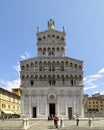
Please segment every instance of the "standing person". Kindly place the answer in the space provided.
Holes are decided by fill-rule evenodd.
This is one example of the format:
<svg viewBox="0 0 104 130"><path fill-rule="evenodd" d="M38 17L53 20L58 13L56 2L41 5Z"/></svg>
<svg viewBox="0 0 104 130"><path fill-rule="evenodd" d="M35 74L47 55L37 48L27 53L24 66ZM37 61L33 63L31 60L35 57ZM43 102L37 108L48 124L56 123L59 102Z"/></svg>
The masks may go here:
<svg viewBox="0 0 104 130"><path fill-rule="evenodd" d="M4 115L2 118L2 121L4 121Z"/></svg>
<svg viewBox="0 0 104 130"><path fill-rule="evenodd" d="M58 124L59 118L56 113L54 116L54 125L57 129L58 128Z"/></svg>
<svg viewBox="0 0 104 130"><path fill-rule="evenodd" d="M76 119L76 124L78 127L79 123L79 116L77 116Z"/></svg>
<svg viewBox="0 0 104 130"><path fill-rule="evenodd" d="M48 121L50 121L50 115L48 115Z"/></svg>

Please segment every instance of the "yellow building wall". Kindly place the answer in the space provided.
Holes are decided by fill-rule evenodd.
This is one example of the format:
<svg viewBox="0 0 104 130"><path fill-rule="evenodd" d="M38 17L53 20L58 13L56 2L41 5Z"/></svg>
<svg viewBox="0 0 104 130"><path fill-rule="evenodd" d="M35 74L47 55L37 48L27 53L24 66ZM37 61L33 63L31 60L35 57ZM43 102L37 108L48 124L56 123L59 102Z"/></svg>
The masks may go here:
<svg viewBox="0 0 104 130"><path fill-rule="evenodd" d="M12 92L17 95L20 96L20 88L15 88L17 89L12 89Z"/></svg>
<svg viewBox="0 0 104 130"><path fill-rule="evenodd" d="M104 99L88 99L87 102L87 110L92 109L97 109L99 110L95 112L104 112Z"/></svg>
<svg viewBox="0 0 104 130"><path fill-rule="evenodd" d="M5 110L12 111L16 113L20 114L20 96L18 96L6 90L0 88L0 115L2 115L2 111Z"/></svg>

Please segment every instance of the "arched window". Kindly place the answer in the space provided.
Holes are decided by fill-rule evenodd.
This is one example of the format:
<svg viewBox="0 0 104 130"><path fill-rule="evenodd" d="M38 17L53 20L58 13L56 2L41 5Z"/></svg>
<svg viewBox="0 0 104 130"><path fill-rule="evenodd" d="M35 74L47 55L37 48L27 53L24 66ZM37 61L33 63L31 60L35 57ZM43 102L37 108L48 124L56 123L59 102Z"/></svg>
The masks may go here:
<svg viewBox="0 0 104 130"><path fill-rule="evenodd" d="M25 70L25 66L23 66L25 65L21 66L21 70Z"/></svg>
<svg viewBox="0 0 104 130"><path fill-rule="evenodd" d="M60 37L58 36L55 38L60 39Z"/></svg>
<svg viewBox="0 0 104 130"><path fill-rule="evenodd" d="M52 85L55 85L56 82L54 78L52 81Z"/></svg>
<svg viewBox="0 0 104 130"><path fill-rule="evenodd" d="M59 51L61 50L57 47L56 50Z"/></svg>
<svg viewBox="0 0 104 130"><path fill-rule="evenodd" d="M35 64L31 63L31 67L35 66L33 65Z"/></svg>
<svg viewBox="0 0 104 130"><path fill-rule="evenodd" d="M27 75L26 78L27 79L30 77Z"/></svg>
<svg viewBox="0 0 104 130"><path fill-rule="evenodd" d="M79 70L82 70L82 66L80 64L79 66Z"/></svg>
<svg viewBox="0 0 104 130"><path fill-rule="evenodd" d="M46 39L46 36L43 36L43 39Z"/></svg>
<svg viewBox="0 0 104 130"><path fill-rule="evenodd" d="M82 80L82 76L80 74L79 76L79 80Z"/></svg>
<svg viewBox="0 0 104 130"><path fill-rule="evenodd" d="M35 65L36 68L38 66L38 62L36 60Z"/></svg>
<svg viewBox="0 0 104 130"><path fill-rule="evenodd" d="M29 67L29 64L26 64L26 69L30 68Z"/></svg>
<svg viewBox="0 0 104 130"><path fill-rule="evenodd" d="M31 87L32 86L34 85L34 81L32 79L30 82Z"/></svg>
<svg viewBox="0 0 104 130"><path fill-rule="evenodd" d="M51 80L49 80L49 85L51 85Z"/></svg>
<svg viewBox="0 0 104 130"><path fill-rule="evenodd" d="M43 38L38 38L38 41L41 41L42 39Z"/></svg>
<svg viewBox="0 0 104 130"><path fill-rule="evenodd" d="M73 79L71 79L71 84L73 87Z"/></svg>
<svg viewBox="0 0 104 130"><path fill-rule="evenodd" d="M40 51L42 51L42 48L37 49Z"/></svg>
<svg viewBox="0 0 104 130"><path fill-rule="evenodd" d="M61 65L61 71L64 71L64 66Z"/></svg>
<svg viewBox="0 0 104 130"><path fill-rule="evenodd" d="M68 66L68 61L67 62L66 60L65 65Z"/></svg>
<svg viewBox="0 0 104 130"><path fill-rule="evenodd" d="M49 53L49 56L51 56L51 50Z"/></svg>
<svg viewBox="0 0 104 130"><path fill-rule="evenodd" d="M53 65L52 67L52 71L55 71L55 67Z"/></svg>
<svg viewBox="0 0 104 130"><path fill-rule="evenodd" d="M25 79L25 77L26 76L22 75L22 79Z"/></svg>
<svg viewBox="0 0 104 130"><path fill-rule="evenodd" d="M49 39L50 35L50 34L48 34L47 36Z"/></svg>
<svg viewBox="0 0 104 130"><path fill-rule="evenodd" d="M72 69L73 67L73 63L71 61L70 66Z"/></svg>
<svg viewBox="0 0 104 130"><path fill-rule="evenodd" d="M61 51L64 51L64 48L62 46Z"/></svg>
<svg viewBox="0 0 104 130"><path fill-rule="evenodd" d="M55 37L55 35L52 35L52 37Z"/></svg>
<svg viewBox="0 0 104 130"><path fill-rule="evenodd" d="M62 82L64 86L65 82L64 78L63 77Z"/></svg>
<svg viewBox="0 0 104 130"><path fill-rule="evenodd" d="M31 75L31 78L33 78L33 75Z"/></svg>
<svg viewBox="0 0 104 130"><path fill-rule="evenodd" d="M61 40L64 41L65 40L64 37L61 37Z"/></svg>
<svg viewBox="0 0 104 130"><path fill-rule="evenodd" d="M74 64L74 68L77 69L77 64Z"/></svg>
<svg viewBox="0 0 104 130"><path fill-rule="evenodd" d="M39 71L42 71L42 66L40 66L39 69Z"/></svg>

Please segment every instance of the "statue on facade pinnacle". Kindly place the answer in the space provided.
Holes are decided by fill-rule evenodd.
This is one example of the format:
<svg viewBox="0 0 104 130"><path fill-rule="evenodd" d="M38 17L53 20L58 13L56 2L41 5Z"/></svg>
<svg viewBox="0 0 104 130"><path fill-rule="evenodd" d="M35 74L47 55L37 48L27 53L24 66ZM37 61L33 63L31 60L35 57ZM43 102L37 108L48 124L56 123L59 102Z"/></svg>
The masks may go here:
<svg viewBox="0 0 104 130"><path fill-rule="evenodd" d="M37 27L37 33L39 33L39 27Z"/></svg>
<svg viewBox="0 0 104 130"><path fill-rule="evenodd" d="M51 18L48 22L48 29L54 29L55 27L55 23Z"/></svg>

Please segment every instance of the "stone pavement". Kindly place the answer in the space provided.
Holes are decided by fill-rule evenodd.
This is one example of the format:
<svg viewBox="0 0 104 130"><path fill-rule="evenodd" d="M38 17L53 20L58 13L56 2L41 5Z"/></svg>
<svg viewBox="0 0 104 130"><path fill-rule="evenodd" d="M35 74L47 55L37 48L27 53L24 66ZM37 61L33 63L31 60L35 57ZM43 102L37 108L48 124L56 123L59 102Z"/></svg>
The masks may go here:
<svg viewBox="0 0 104 130"><path fill-rule="evenodd" d="M29 123L28 127L24 128L23 125L23 119L10 119L6 120L3 120L5 121L0 120L0 130L58 130L54 128L54 124L53 121L42 120L38 119L40 120L36 119L28 119L28 125ZM76 121L74 120L63 120L62 125L64 126L61 128L59 127L60 130L104 130L104 119L96 119L92 120L92 124L90 128L88 122L88 119L80 119L79 124L80 125L76 126Z"/></svg>
<svg viewBox="0 0 104 130"><path fill-rule="evenodd" d="M64 123L64 127L60 128L59 126L59 129L64 130L104 130L104 120L96 120L92 121L92 125L93 126L89 127L88 122L88 120L82 120L80 121L78 126L76 126L76 121L74 120L65 120ZM53 125L53 121L48 121L50 122L46 121L40 121L42 122L38 122L33 125L33 126L28 129L29 130L56 130Z"/></svg>

